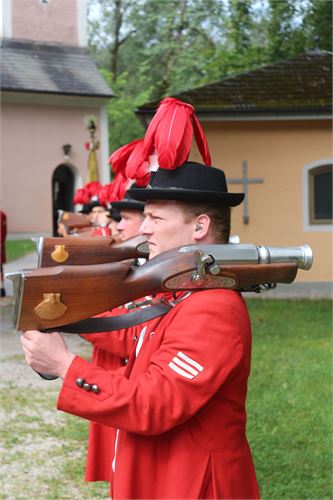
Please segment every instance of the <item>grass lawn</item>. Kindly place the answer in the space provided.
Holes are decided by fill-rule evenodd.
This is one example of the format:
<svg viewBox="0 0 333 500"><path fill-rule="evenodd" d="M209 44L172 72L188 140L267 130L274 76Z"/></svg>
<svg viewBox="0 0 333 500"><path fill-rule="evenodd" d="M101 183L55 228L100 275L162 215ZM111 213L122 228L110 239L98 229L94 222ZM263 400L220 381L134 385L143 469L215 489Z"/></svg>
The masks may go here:
<svg viewBox="0 0 333 500"><path fill-rule="evenodd" d="M29 240L6 240L6 251L7 263L22 257L25 255L36 251L36 245L33 241Z"/></svg>
<svg viewBox="0 0 333 500"><path fill-rule="evenodd" d="M331 330L332 309L330 300L265 300L254 298L247 300L253 324L253 345L252 368L248 393L248 437L251 447L263 500L328 500L332 498L332 451ZM47 382L38 389L31 384L23 389L18 383L5 381L0 391L5 423L1 432L3 455L0 477L6 487L2 498L24 499L29 490L29 497L45 499L106 499L109 487L104 483L86 484L83 480L87 439L87 421L54 410L59 387L56 382ZM11 362L23 364L23 356L17 355Z"/></svg>
<svg viewBox="0 0 333 500"><path fill-rule="evenodd" d="M248 403L248 437L253 453L262 499L328 499L332 498L332 365L332 303L328 300L271 300L251 299L247 301L252 319L253 339L252 371L249 384Z"/></svg>

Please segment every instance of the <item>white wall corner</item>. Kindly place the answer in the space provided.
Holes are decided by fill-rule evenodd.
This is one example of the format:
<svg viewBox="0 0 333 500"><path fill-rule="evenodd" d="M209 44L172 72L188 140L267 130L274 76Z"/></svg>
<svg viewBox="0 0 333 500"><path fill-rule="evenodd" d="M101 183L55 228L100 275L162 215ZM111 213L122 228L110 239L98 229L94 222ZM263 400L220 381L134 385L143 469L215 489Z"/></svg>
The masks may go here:
<svg viewBox="0 0 333 500"><path fill-rule="evenodd" d="M86 0L77 0L77 25L78 41L78 45L81 47L86 47L88 46L87 23L87 7Z"/></svg>
<svg viewBox="0 0 333 500"><path fill-rule="evenodd" d="M100 180L101 184L107 184L111 181L110 176L110 166L108 162L109 154L109 146L108 127L108 123L107 106L106 104L100 107L100 141L101 161L101 165L99 165Z"/></svg>
<svg viewBox="0 0 333 500"><path fill-rule="evenodd" d="M0 27L1 31L0 34L0 38L11 38L12 36L12 0L0 0Z"/></svg>

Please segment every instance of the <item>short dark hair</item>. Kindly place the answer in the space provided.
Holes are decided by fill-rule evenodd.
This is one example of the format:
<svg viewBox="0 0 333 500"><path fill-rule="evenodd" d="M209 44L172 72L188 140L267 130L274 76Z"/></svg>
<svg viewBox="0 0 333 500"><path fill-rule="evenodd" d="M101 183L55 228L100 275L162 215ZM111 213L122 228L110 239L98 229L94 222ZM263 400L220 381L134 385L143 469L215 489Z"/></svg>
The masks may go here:
<svg viewBox="0 0 333 500"><path fill-rule="evenodd" d="M176 201L177 205L183 210L185 222L189 222L193 218L198 216L201 214L205 214L209 216L211 220L214 233L218 243L228 243L230 235L231 219L231 207L205 202Z"/></svg>

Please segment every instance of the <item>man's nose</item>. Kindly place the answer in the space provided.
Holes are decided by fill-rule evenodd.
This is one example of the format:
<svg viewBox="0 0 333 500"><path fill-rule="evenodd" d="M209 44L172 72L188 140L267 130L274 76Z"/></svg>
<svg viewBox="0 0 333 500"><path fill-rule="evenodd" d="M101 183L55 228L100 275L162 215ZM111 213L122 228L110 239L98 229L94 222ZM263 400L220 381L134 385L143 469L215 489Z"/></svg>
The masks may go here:
<svg viewBox="0 0 333 500"><path fill-rule="evenodd" d="M141 225L139 230L140 234L147 235L151 234L151 224L150 226L147 216L143 221Z"/></svg>
<svg viewBox="0 0 333 500"><path fill-rule="evenodd" d="M118 231L122 231L124 228L123 220L121 220L116 226L116 227Z"/></svg>

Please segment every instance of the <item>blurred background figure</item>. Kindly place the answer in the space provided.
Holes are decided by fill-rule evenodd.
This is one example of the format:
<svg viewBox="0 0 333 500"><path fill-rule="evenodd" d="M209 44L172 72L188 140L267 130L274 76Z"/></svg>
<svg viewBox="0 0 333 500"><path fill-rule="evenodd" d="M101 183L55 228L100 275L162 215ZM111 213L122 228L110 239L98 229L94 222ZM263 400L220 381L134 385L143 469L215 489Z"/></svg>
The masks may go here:
<svg viewBox="0 0 333 500"><path fill-rule="evenodd" d="M111 229L109 226L110 221L109 216L109 210L108 210L104 208L104 210L94 215L94 226L92 230L92 236L111 236Z"/></svg>
<svg viewBox="0 0 333 500"><path fill-rule="evenodd" d="M7 233L7 217L5 213L1 210L0 212L1 220L1 253L0 257L1 265L1 297L5 297L6 294L4 285L3 264L6 263L6 250L5 245Z"/></svg>
<svg viewBox="0 0 333 500"><path fill-rule="evenodd" d="M111 231L111 234L114 239L116 243L118 243L122 241L118 229L118 224L121 220L121 218L120 211L112 206L109 210L109 227Z"/></svg>
<svg viewBox="0 0 333 500"><path fill-rule="evenodd" d="M137 184L133 184L131 188L127 190L123 199L124 200L113 202L112 207L120 211L121 221L117 225L117 229L120 235L121 241L125 241L139 234L139 230L142 223L144 219L143 210L144 212L144 203L133 199L131 196L131 189L138 188Z"/></svg>

